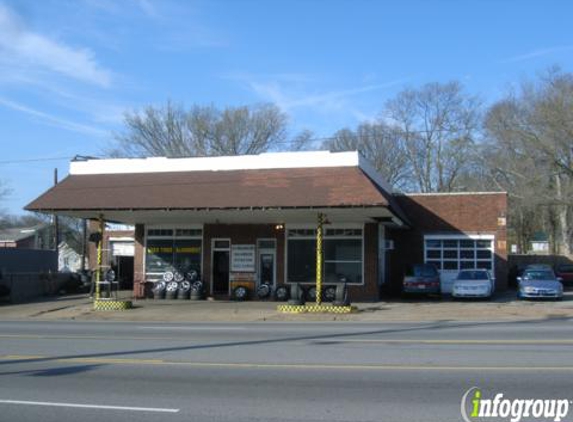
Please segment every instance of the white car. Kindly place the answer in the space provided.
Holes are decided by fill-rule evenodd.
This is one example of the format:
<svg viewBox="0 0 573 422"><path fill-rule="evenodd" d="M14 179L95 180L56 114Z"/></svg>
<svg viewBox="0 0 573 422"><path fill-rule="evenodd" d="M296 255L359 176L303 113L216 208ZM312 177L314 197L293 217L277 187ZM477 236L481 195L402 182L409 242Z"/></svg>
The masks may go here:
<svg viewBox="0 0 573 422"><path fill-rule="evenodd" d="M488 271L483 269L473 269L469 270L461 270L453 283L452 296L456 298L489 298L493 295L494 289L494 280L490 275Z"/></svg>

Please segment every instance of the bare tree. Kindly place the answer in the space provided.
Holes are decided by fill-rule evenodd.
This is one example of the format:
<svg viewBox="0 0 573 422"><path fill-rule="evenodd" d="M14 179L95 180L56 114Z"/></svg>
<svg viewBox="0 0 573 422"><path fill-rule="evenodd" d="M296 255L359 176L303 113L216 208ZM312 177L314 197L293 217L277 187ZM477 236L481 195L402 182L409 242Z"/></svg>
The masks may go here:
<svg viewBox="0 0 573 422"><path fill-rule="evenodd" d="M336 132L333 137L323 143L323 148L329 149L333 151L346 151L357 150L365 157L371 161L377 169L393 187L399 190L407 189L410 182L410 167L408 162L403 139L399 130L385 124L381 124L362 123L355 130L347 129L343 129Z"/></svg>
<svg viewBox="0 0 573 422"><path fill-rule="evenodd" d="M478 99L465 93L462 86L457 81L444 84L436 83L427 84L418 89L405 89L387 103L383 113L383 119L389 120L399 129L404 145L404 149L418 190L425 192L445 192L462 189L457 182L461 174L467 170L473 156L472 151L475 145L476 132L479 127L480 105Z"/></svg>
<svg viewBox="0 0 573 422"><path fill-rule="evenodd" d="M539 222L545 222L545 230L552 234L560 252L571 255L572 251L573 229L573 75L563 73L556 69L552 69L536 83L525 83L518 94L511 94L490 108L486 116L485 125L491 141L491 160L489 160L494 180L508 190L516 202L523 208L536 215Z"/></svg>
<svg viewBox="0 0 573 422"><path fill-rule="evenodd" d="M117 145L110 153L114 156L166 156L170 157L193 156L209 156L255 154L280 147L285 141L287 135L286 126L288 117L273 104L263 104L254 106L230 107L220 110L214 107L194 106L187 110L169 102L163 107L154 107L150 106L139 112L127 113L125 117L125 132L116 135Z"/></svg>

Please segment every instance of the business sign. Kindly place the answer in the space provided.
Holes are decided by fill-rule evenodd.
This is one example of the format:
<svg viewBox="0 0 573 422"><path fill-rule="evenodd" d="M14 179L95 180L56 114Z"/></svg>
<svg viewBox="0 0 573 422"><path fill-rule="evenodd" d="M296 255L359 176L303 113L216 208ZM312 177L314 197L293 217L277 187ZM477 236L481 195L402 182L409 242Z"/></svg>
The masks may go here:
<svg viewBox="0 0 573 422"><path fill-rule="evenodd" d="M231 250L231 272L255 272L256 254L255 244L248 244L244 245L232 245Z"/></svg>

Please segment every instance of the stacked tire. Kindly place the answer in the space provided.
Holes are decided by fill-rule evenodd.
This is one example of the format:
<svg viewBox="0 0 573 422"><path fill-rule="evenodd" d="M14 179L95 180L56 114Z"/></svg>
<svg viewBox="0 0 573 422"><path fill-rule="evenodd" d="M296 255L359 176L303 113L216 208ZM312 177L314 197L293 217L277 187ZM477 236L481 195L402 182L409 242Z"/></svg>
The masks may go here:
<svg viewBox="0 0 573 422"><path fill-rule="evenodd" d="M163 299L165 298L166 290L166 285L167 283L163 281L159 281L153 284L152 290L153 298L156 299Z"/></svg>
<svg viewBox="0 0 573 422"><path fill-rule="evenodd" d="M180 300L185 300L190 298L191 284L188 280L184 280L179 283L177 293L177 299Z"/></svg>
<svg viewBox="0 0 573 422"><path fill-rule="evenodd" d="M179 289L179 285L180 284L175 281L171 281L166 284L165 293L165 299L169 300L173 300L177 298L177 293Z"/></svg>
<svg viewBox="0 0 573 422"><path fill-rule="evenodd" d="M191 283L190 294L190 300L201 300L203 297L203 283L199 280L197 280Z"/></svg>

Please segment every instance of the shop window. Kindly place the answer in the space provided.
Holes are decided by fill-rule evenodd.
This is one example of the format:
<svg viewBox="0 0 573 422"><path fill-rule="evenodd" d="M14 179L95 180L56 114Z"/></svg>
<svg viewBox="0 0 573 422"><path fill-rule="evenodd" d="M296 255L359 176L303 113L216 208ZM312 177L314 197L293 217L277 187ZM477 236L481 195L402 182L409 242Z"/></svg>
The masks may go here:
<svg viewBox="0 0 573 422"><path fill-rule="evenodd" d="M344 281L354 284L359 284L363 282L362 229L342 229L330 228L325 231L323 242L324 278L324 283L332 283ZM314 283L316 279L316 247L315 230L301 229L292 229L287 231L287 281L292 282Z"/></svg>
<svg viewBox="0 0 573 422"><path fill-rule="evenodd" d="M149 280L152 281L161 277L164 272L174 270L178 270L183 272L194 270L201 274L202 240L202 231L194 229L187 231L189 229L149 229L147 233L146 256L146 273ZM189 237L184 238L185 235Z"/></svg>

